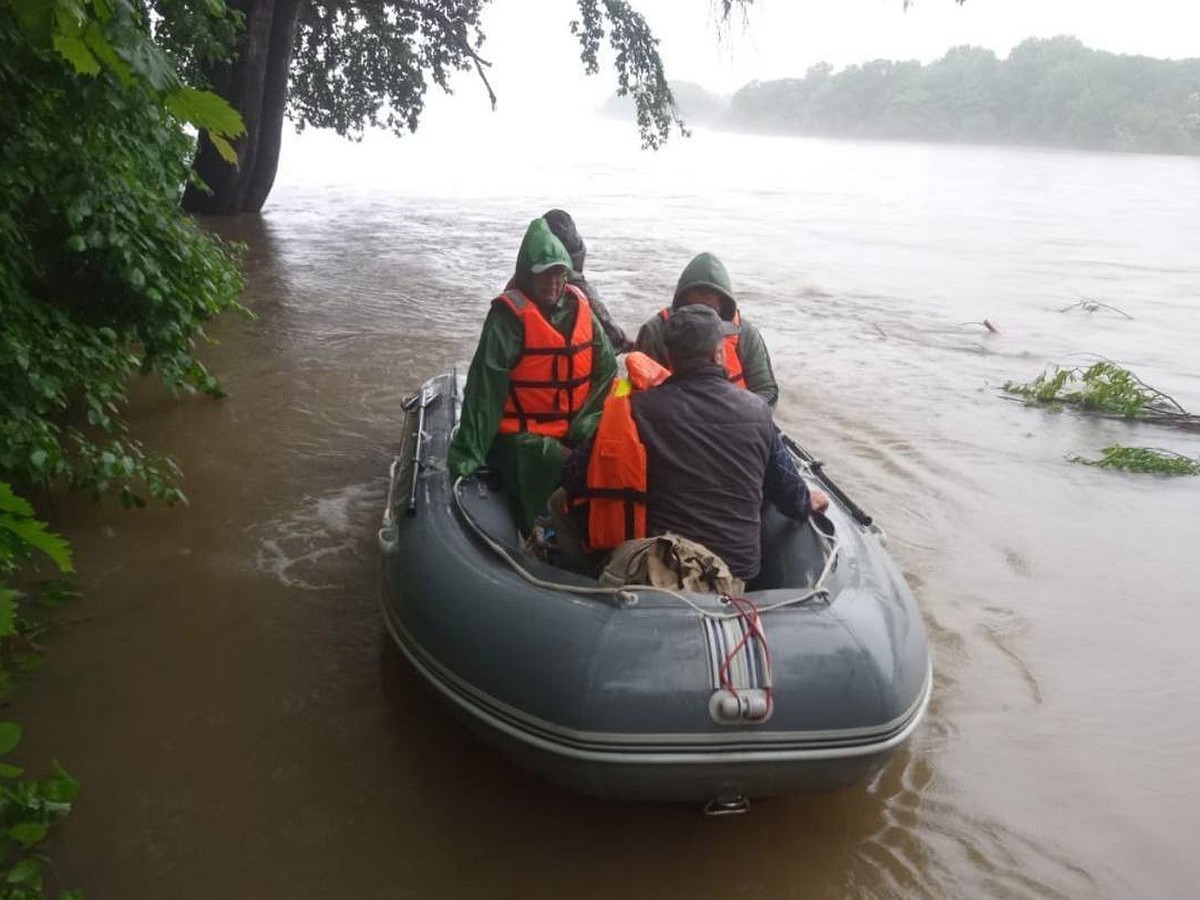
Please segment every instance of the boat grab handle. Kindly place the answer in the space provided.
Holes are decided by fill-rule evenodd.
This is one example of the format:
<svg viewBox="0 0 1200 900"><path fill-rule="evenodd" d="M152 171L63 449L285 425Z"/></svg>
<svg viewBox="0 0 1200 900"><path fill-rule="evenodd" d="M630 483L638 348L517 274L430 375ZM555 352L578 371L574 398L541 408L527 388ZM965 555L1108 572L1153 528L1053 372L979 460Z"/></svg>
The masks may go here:
<svg viewBox="0 0 1200 900"><path fill-rule="evenodd" d="M392 555L396 553L398 545L398 536L394 524L388 524L378 529L377 534L377 539L380 552L385 555Z"/></svg>
<svg viewBox="0 0 1200 900"><path fill-rule="evenodd" d="M416 516L418 503L418 485L420 473L423 467L422 452L422 445L428 436L425 431L425 424L426 410L437 397L428 386L423 386L420 393L416 407L418 415L415 438L415 446L412 461L413 470L412 481L405 515L410 518Z"/></svg>

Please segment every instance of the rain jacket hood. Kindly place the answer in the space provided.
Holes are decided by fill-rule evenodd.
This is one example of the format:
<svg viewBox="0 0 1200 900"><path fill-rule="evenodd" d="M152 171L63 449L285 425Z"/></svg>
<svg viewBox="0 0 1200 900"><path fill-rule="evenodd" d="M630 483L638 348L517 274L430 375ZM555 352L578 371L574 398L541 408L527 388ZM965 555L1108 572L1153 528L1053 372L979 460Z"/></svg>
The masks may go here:
<svg viewBox="0 0 1200 900"><path fill-rule="evenodd" d="M678 308L681 304L681 298L692 287L706 287L715 290L724 296L726 302L722 304L721 317L727 321L732 319L737 309L737 305L729 275L723 263L713 254L704 252L693 258L682 272L675 291L672 308Z"/></svg>
<svg viewBox="0 0 1200 900"><path fill-rule="evenodd" d="M542 218L546 221L554 235L560 240L570 256L574 277L582 276L586 258L586 244L579 233L572 217L565 211L557 208L546 211Z"/></svg>
<svg viewBox="0 0 1200 900"><path fill-rule="evenodd" d="M532 275L555 266L565 266L569 273L572 267L572 260L562 243L552 232L544 219L538 218L532 221L528 227L519 248L514 277L514 284L523 292L530 293Z"/></svg>

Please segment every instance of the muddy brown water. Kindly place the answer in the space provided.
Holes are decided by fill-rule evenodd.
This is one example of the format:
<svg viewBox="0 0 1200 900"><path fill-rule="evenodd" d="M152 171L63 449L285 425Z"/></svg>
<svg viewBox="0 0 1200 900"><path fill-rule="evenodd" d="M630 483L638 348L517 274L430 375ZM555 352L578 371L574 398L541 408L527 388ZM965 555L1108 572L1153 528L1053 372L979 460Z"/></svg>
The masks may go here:
<svg viewBox="0 0 1200 900"><path fill-rule="evenodd" d="M181 460L190 506L129 512L57 497L55 521L74 540L84 593L12 712L26 724L25 759L59 758L84 785L77 809L54 842L61 881L95 898L708 897L1190 897L1200 890L1196 762L1200 755L1200 479L1136 477L1073 466L1064 457L1121 441L1200 453L1197 436L1028 409L999 396L1004 380L1033 378L1047 362L1110 356L1200 410L1195 349L1200 338L1200 160L1029 151L702 135L653 158L608 143L577 160L536 168L516 156L460 167L459 148L297 145L265 214L214 226L248 245L246 302L258 317L222 319L204 356L230 392L227 400L171 399L145 386L130 411L137 435ZM589 272L620 321L632 328L662 305L687 258L707 248L727 260L746 315L763 327L783 390L778 417L884 527L927 616L937 678L931 710L914 740L875 781L835 794L755 802L749 815L713 820L687 809L615 805L567 794L513 767L469 736L431 697L384 638L377 602L374 538L402 398L424 378L470 356L488 300L506 280L526 220L551 204L569 207L590 244ZM1127 311L1068 309L1086 296ZM441 178L423 176L440 152L448 156Z"/></svg>

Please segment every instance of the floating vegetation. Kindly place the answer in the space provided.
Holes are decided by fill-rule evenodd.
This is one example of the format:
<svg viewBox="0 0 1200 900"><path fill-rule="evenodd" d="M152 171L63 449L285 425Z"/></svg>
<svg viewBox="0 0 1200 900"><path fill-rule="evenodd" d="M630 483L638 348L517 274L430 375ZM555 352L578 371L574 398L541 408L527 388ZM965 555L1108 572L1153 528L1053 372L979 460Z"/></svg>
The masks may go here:
<svg viewBox="0 0 1200 900"><path fill-rule="evenodd" d="M1138 473L1154 473L1172 475L1200 475L1200 459L1195 459L1173 451L1154 448L1113 445L1103 449L1101 459L1089 459L1076 455L1067 457L1070 461L1090 466L1118 469Z"/></svg>
<svg viewBox="0 0 1200 900"><path fill-rule="evenodd" d="M1200 428L1200 416L1191 415L1172 397L1148 385L1127 369L1105 360L1086 367L1063 368L1053 365L1030 383L1005 382L1005 392L1023 397L1030 403L1074 406L1092 413L1188 428Z"/></svg>
<svg viewBox="0 0 1200 900"><path fill-rule="evenodd" d="M1095 312L1098 310L1103 309L1111 311L1132 320L1132 316L1123 310L1115 306L1101 302L1085 296L1083 296L1075 303L1069 305L1058 310L1060 313L1078 309L1088 312Z"/></svg>
<svg viewBox="0 0 1200 900"><path fill-rule="evenodd" d="M1104 359L1088 367L1066 368L1051 366L1030 383L1006 382L1004 391L1024 398L1028 404L1070 405L1095 415L1124 418L1190 429L1200 429L1200 417L1188 413L1174 398L1146 384L1130 371ZM1104 449L1099 460L1076 455L1067 456L1070 461L1085 465L1141 473L1155 473L1175 475L1200 475L1200 460L1174 451L1155 448L1112 445Z"/></svg>

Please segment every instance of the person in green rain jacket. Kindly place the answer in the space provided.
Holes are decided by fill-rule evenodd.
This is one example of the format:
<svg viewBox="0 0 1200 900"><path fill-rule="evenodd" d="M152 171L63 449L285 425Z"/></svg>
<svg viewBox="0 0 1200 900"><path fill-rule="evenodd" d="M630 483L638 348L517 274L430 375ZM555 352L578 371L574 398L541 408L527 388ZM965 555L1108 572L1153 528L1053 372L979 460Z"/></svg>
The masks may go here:
<svg viewBox="0 0 1200 900"><path fill-rule="evenodd" d="M733 324L735 332L726 338L726 365L732 381L765 399L771 407L775 406L779 393L766 345L758 329L740 315L729 275L723 263L711 253L699 253L684 269L678 281L671 307L662 310L644 324L639 331L635 349L648 355L663 365L669 365L665 342L666 324L672 310L695 303L709 306L725 321Z"/></svg>
<svg viewBox="0 0 1200 900"><path fill-rule="evenodd" d="M616 357L602 327L581 292L566 286L572 259L542 218L531 221L520 245L511 289L492 301L468 374L459 428L450 444L448 461L452 479L469 476L486 463L496 467L522 530L530 531L537 516L545 512L547 498L560 483L562 463L570 448L590 437L596 430L608 387L616 371ZM561 379L546 388L544 378ZM587 310L587 320L579 321L580 310Z"/></svg>

